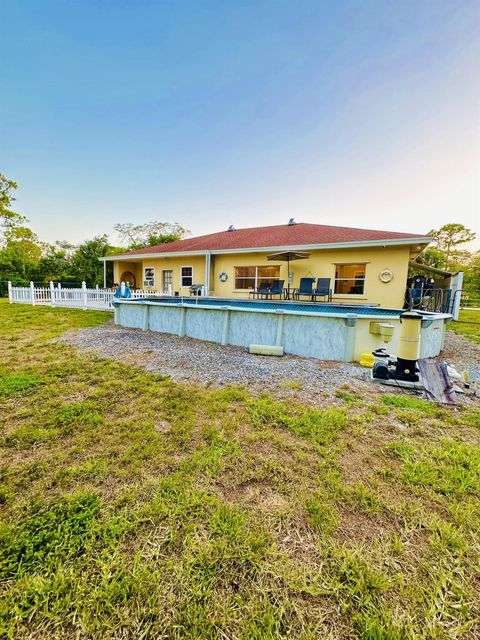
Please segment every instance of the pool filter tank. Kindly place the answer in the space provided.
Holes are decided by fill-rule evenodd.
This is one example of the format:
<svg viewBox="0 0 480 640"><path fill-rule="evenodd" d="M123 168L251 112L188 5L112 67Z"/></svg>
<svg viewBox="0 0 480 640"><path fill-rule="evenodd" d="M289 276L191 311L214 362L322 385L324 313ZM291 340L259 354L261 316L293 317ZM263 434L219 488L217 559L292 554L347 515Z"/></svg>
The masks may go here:
<svg viewBox="0 0 480 640"><path fill-rule="evenodd" d="M417 361L419 357L422 315L414 311L406 311L400 315L400 331L398 351L396 360L390 360L382 359L374 363L372 374L374 378L386 380L394 380L412 382L418 382L419 378L418 373Z"/></svg>

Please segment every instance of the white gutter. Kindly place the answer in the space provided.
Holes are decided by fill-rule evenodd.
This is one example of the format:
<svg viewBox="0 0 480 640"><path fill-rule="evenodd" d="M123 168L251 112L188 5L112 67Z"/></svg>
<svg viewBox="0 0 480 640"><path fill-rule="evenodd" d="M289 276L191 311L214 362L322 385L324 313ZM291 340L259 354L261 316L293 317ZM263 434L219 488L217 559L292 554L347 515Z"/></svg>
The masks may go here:
<svg viewBox="0 0 480 640"><path fill-rule="evenodd" d="M419 237L379 240L361 241L357 241L345 243L329 243L305 245L293 245L258 247L252 247L237 249L176 251L170 252L131 254L124 254L102 257L98 260L116 261L117 260L132 261L144 259L205 255L209 253L212 255L254 253L278 252L282 251L293 250L305 251L306 250L321 250L350 248L400 246L422 244L428 244L433 241L431 236L422 236Z"/></svg>

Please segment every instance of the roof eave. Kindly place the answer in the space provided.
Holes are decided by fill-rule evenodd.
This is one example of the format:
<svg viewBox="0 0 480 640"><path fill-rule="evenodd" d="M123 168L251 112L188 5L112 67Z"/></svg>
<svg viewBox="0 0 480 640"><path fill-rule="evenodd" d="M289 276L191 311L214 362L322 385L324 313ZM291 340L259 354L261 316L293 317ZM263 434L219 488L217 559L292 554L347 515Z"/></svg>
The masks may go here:
<svg viewBox="0 0 480 640"><path fill-rule="evenodd" d="M428 244L432 241L432 237L426 236L418 236L420 237L385 239L383 240L368 240L348 242L315 244L277 245L278 246L251 247L236 249L200 250L127 254L123 254L110 256L105 256L98 259L102 261L113 261L117 260L130 261L138 259L150 259L154 258L205 255L209 253L213 255L275 252L279 251L294 250L304 251L309 250L319 250L338 249L398 246Z"/></svg>

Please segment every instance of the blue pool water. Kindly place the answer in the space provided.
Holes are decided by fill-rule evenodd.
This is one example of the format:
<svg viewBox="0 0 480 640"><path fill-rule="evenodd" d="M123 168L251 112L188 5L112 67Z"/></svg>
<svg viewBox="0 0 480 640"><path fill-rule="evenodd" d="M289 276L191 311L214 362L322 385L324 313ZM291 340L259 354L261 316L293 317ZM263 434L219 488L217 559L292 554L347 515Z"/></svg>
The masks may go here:
<svg viewBox="0 0 480 640"><path fill-rule="evenodd" d="M175 297L173 298L143 298L134 301L142 302L146 301L164 304L183 304L200 305L210 307L221 307L226 306L239 309L272 310L276 310L280 309L288 311L329 314L336 315L355 314L359 316L374 316L389 317L401 315L402 311L370 306L338 305L328 304L310 304L290 302L276 302L249 300L229 299L216 299L185 297L183 298Z"/></svg>

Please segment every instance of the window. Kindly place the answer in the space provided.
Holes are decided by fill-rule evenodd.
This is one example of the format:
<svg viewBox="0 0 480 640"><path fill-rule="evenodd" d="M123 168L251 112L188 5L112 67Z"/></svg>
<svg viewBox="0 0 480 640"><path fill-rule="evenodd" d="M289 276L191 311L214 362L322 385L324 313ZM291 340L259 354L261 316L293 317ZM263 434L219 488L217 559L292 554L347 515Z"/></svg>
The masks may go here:
<svg viewBox="0 0 480 640"><path fill-rule="evenodd" d="M366 264L337 264L335 272L335 283L334 294L346 294L360 295L364 294L365 284L365 276Z"/></svg>
<svg viewBox="0 0 480 640"><path fill-rule="evenodd" d="M155 285L155 268L153 267L145 267L144 270L144 277L143 286L146 287L154 287Z"/></svg>
<svg viewBox="0 0 480 640"><path fill-rule="evenodd" d="M280 266L247 266L245 267L235 267L235 281L234 288L240 290L244 289L249 290L255 290L262 284L267 284L271 286L274 280L279 279L280 271Z"/></svg>
<svg viewBox="0 0 480 640"><path fill-rule="evenodd" d="M193 267L181 267L181 287L189 287L193 285Z"/></svg>

